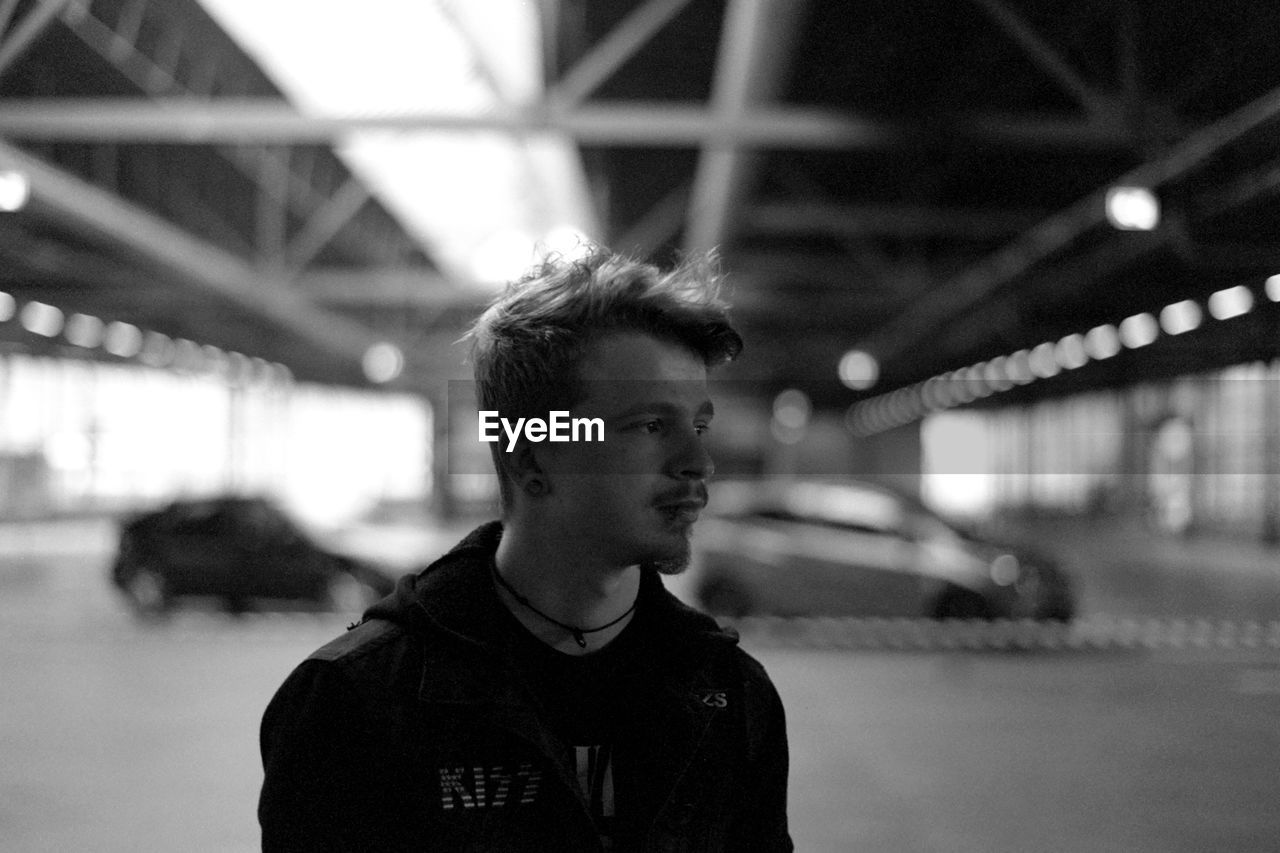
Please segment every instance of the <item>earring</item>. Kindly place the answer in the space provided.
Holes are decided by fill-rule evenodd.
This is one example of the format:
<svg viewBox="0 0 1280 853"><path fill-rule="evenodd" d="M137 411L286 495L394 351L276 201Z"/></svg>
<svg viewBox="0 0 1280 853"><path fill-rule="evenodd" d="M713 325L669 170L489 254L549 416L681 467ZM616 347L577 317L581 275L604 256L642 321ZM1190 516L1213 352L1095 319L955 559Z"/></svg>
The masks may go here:
<svg viewBox="0 0 1280 853"><path fill-rule="evenodd" d="M536 497L544 493L545 489L545 484L541 479L533 478L528 481L524 486L526 493L532 497Z"/></svg>

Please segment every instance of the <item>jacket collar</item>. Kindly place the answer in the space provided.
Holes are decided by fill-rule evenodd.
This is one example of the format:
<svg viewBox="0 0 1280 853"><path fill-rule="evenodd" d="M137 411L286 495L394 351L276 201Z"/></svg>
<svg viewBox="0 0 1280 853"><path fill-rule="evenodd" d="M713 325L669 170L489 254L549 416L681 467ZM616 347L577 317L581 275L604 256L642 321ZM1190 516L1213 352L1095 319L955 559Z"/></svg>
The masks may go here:
<svg viewBox="0 0 1280 853"><path fill-rule="evenodd" d="M476 528L448 553L419 573L402 581L395 607L403 620L406 610L417 610L409 619L418 629L442 631L457 639L496 651L505 651L508 636L498 628L503 607L494 590L491 575L493 558L502 534L502 522L493 521ZM666 591L656 570L647 567L642 569L638 605L655 629L660 644L686 655L707 645L734 644L738 641L736 632L722 628L710 617L686 606ZM388 616L375 608L369 615Z"/></svg>

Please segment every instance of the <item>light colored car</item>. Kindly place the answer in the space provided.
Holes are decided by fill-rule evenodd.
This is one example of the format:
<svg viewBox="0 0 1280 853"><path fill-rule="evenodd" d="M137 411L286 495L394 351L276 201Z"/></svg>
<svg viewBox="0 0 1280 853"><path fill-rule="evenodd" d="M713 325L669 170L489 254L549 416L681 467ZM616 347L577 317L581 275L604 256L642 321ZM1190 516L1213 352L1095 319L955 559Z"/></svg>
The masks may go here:
<svg viewBox="0 0 1280 853"><path fill-rule="evenodd" d="M1071 619L1075 609L1069 580L1049 556L968 535L914 499L862 481L764 480L750 482L719 482L711 484L711 504L695 530L693 558L686 583L697 603L713 613L731 616L762 614L785 616L821 615L879 617Z"/></svg>

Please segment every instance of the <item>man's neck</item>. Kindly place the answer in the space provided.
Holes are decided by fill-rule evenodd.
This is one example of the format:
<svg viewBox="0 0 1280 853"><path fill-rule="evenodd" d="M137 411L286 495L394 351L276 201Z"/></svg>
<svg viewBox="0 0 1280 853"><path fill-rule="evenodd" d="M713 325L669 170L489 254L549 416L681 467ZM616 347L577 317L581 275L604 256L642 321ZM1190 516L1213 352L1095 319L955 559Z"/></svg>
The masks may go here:
<svg viewBox="0 0 1280 853"><path fill-rule="evenodd" d="M619 635L629 622L639 589L640 573L638 566L613 566L591 554L589 550L561 540L551 540L540 530L510 521L505 528L495 558L496 569L510 590L498 583L499 597L517 619L536 637L556 649L571 654L580 655L599 650ZM576 634L562 626L571 626L584 632Z"/></svg>

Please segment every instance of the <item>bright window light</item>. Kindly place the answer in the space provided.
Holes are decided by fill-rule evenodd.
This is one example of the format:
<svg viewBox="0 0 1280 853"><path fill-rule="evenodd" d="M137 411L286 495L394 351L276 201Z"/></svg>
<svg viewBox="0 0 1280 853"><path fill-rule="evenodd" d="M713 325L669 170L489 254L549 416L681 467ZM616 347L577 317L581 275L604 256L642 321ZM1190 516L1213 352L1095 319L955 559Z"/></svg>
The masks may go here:
<svg viewBox="0 0 1280 853"><path fill-rule="evenodd" d="M1076 369L1086 364L1089 359L1085 349L1083 337L1079 334L1074 333L1061 338L1054 348L1054 358L1058 365L1065 370Z"/></svg>
<svg viewBox="0 0 1280 853"><path fill-rule="evenodd" d="M863 390L874 386L879 376L879 365L877 360L869 353L859 350L849 350L841 357L838 367L838 375L841 382L847 387L854 390Z"/></svg>
<svg viewBox="0 0 1280 853"><path fill-rule="evenodd" d="M1237 286L1215 292L1209 297L1208 308L1211 315L1218 320L1224 320L1243 315L1252 310L1254 301L1252 292L1246 286Z"/></svg>
<svg viewBox="0 0 1280 853"><path fill-rule="evenodd" d="M1126 186L1111 187L1106 194L1106 217L1113 227L1122 230L1137 230L1148 231L1156 228L1160 219L1160 208L1159 201L1151 190L1144 187Z"/></svg>
<svg viewBox="0 0 1280 853"><path fill-rule="evenodd" d="M201 0L201 5L264 70L303 114L316 116L425 115L465 118L508 112L539 101L545 95L539 5L525 0L486 0L482 2L425 2L421 0L361 0L356 14L350 4L328 0ZM485 248L495 234L513 231L528 235L523 251L531 255L534 244L566 224L582 235L600 233L577 144L563 134L460 130L455 132L367 132L350 134L336 152L453 280L492 288L522 273L509 263L498 264Z"/></svg>
<svg viewBox="0 0 1280 853"><path fill-rule="evenodd" d="M1144 313L1133 315L1123 320L1119 326L1119 336L1122 344L1126 347L1132 349L1140 348L1154 342L1158 336L1159 330L1155 318L1149 313Z"/></svg>
<svg viewBox="0 0 1280 853"><path fill-rule="evenodd" d="M26 175L20 172L5 170L0 172L0 212L15 212L21 210L27 203L30 197L30 182Z"/></svg>
<svg viewBox="0 0 1280 853"><path fill-rule="evenodd" d="M24 306L20 315L20 322L27 331L46 337L53 337L61 332L64 322L64 317L62 311L55 307L38 301L33 301Z"/></svg>
<svg viewBox="0 0 1280 853"><path fill-rule="evenodd" d="M1032 349L1028 360L1031 373L1038 378L1049 378L1058 374L1061 369L1055 355L1055 347L1053 343L1045 342Z"/></svg>
<svg viewBox="0 0 1280 853"><path fill-rule="evenodd" d="M1202 312L1198 304L1191 300L1185 300L1169 305L1162 309L1159 316L1160 328L1169 335L1179 335L1199 327L1202 320Z"/></svg>
<svg viewBox="0 0 1280 853"><path fill-rule="evenodd" d="M518 278L526 272L535 261L535 240L528 234L516 229L504 229L489 235L474 251L470 261L472 275L476 281L488 285L502 285Z"/></svg>
<svg viewBox="0 0 1280 853"><path fill-rule="evenodd" d="M592 245L591 238L574 225L562 224L554 227L542 239L543 256L557 255L567 259L579 259L586 256L590 252Z"/></svg>
<svg viewBox="0 0 1280 853"><path fill-rule="evenodd" d="M1084 338L1085 349L1089 356L1096 360L1104 360L1112 357L1119 352L1121 345L1117 329L1112 324L1105 324L1089 329Z"/></svg>
<svg viewBox="0 0 1280 853"><path fill-rule="evenodd" d="M1269 299L1274 302L1280 302L1280 273L1267 278L1265 285L1266 293Z"/></svg>

